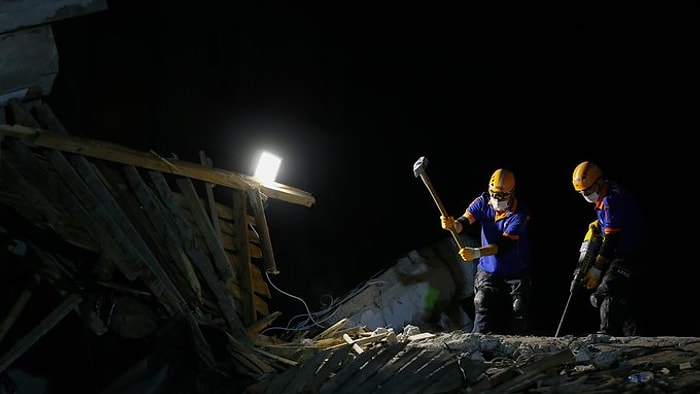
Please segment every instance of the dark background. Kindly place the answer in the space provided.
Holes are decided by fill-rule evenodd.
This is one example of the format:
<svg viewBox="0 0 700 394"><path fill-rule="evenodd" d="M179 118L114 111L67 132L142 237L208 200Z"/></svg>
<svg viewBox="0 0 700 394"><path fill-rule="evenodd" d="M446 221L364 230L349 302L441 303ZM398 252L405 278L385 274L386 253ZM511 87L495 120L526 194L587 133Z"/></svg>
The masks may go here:
<svg viewBox="0 0 700 394"><path fill-rule="evenodd" d="M427 173L447 210L458 217L477 194L486 189L488 177L498 167L515 171L519 199L531 208L535 290L533 334L553 335L564 307L581 240L595 213L570 185L573 168L583 160L595 160L609 177L619 180L638 195L646 211L653 235L649 250L655 271L645 284L642 335L699 336L697 313L698 260L694 245L682 240L685 234L695 234L694 142L697 130L697 24L687 21L696 9L625 8L611 9L540 8L480 9L468 6L341 3L326 5L309 3L200 1L193 4L114 1L105 12L55 23L54 31L60 55L60 70L48 102L72 134L115 142L137 149L196 162L202 149L216 167L250 175L257 150L268 149L284 158L277 181L310 192L317 200L311 208L270 200L266 212L279 273L271 278L276 287L303 299L313 311L319 309L324 297L339 297L408 253L450 236L439 225L439 212L425 186L413 174L413 163L423 155L429 159ZM595 332L597 318L584 298L572 304L567 334ZM302 303L273 290L273 306L287 319L305 310Z"/></svg>

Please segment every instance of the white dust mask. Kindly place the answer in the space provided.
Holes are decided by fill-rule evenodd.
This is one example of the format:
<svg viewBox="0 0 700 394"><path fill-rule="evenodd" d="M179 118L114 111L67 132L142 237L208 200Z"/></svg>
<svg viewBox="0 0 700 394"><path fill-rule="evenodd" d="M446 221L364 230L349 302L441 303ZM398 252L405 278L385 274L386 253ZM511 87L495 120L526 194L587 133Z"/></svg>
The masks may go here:
<svg viewBox="0 0 700 394"><path fill-rule="evenodd" d="M586 201L590 203L594 203L598 200L599 196L599 193L597 192L593 192L587 195L584 194L583 196Z"/></svg>
<svg viewBox="0 0 700 394"><path fill-rule="evenodd" d="M508 207L509 199L499 200L492 198L491 197L490 202L494 209L498 211L503 211L507 209Z"/></svg>

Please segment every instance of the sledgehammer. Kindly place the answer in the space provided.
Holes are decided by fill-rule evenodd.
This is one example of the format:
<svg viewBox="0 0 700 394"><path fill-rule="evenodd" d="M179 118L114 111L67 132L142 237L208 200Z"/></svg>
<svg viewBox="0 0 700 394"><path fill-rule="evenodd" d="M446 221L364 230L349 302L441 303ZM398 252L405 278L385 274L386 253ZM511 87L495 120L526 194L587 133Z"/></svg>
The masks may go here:
<svg viewBox="0 0 700 394"><path fill-rule="evenodd" d="M417 177L420 177L423 182L428 189L440 212L442 216L447 217L448 215L445 208L436 193L425 171L428 164L428 160L426 157L422 156L414 163L413 168L414 175ZM460 238L458 234L454 228L450 228L449 230L453 237L459 249L461 249L464 247L461 242Z"/></svg>

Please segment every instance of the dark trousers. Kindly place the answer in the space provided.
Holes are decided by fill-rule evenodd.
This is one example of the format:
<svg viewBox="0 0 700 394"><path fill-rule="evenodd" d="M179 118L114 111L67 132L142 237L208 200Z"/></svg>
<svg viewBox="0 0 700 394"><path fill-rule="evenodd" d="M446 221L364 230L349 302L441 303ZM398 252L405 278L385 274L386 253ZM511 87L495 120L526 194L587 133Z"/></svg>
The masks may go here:
<svg viewBox="0 0 700 394"><path fill-rule="evenodd" d="M497 276L477 268L475 283L474 311L475 315L472 333L516 335L524 335L528 327L528 312L532 290L532 284L529 272L524 272L517 275L505 276Z"/></svg>
<svg viewBox="0 0 700 394"><path fill-rule="evenodd" d="M600 317L599 332L615 336L635 336L637 331L636 316L637 311L636 278L637 273L628 268L623 259L619 258L612 261L598 287L590 296L591 304L598 309Z"/></svg>

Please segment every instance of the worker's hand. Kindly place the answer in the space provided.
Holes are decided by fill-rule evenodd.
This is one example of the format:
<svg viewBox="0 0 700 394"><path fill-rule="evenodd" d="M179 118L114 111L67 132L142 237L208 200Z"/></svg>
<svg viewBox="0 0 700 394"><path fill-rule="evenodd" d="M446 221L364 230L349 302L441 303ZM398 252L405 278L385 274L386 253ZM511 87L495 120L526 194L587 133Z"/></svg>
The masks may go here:
<svg viewBox="0 0 700 394"><path fill-rule="evenodd" d="M594 221L590 223L588 228L592 231L596 231L600 232L599 220L594 220Z"/></svg>
<svg viewBox="0 0 700 394"><path fill-rule="evenodd" d="M464 261L471 261L477 259L481 257L480 248L464 247L459 250L460 257L461 256Z"/></svg>
<svg viewBox="0 0 700 394"><path fill-rule="evenodd" d="M588 232L585 238L590 239L598 239L602 238L602 233L599 222L600 221L596 220L592 222L591 222L588 227Z"/></svg>
<svg viewBox="0 0 700 394"><path fill-rule="evenodd" d="M601 277L602 271L594 266L592 265L585 274L584 279L584 284L587 289L595 289L599 285Z"/></svg>
<svg viewBox="0 0 700 394"><path fill-rule="evenodd" d="M453 216L448 216L446 217L441 215L440 217L441 223L441 227L444 229L449 231L449 230L453 229L456 221Z"/></svg>

